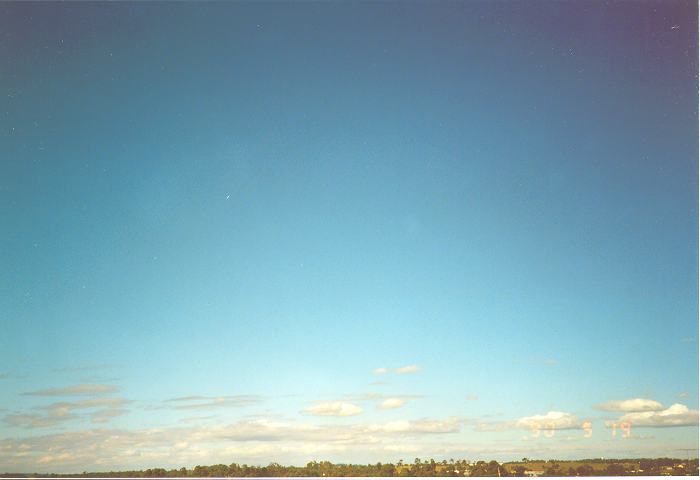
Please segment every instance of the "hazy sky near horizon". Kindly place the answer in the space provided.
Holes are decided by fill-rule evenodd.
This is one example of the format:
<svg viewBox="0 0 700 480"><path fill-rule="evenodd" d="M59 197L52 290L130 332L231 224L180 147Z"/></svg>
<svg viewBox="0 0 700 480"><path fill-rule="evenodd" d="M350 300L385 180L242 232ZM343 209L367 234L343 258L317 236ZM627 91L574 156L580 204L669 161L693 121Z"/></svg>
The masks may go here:
<svg viewBox="0 0 700 480"><path fill-rule="evenodd" d="M0 3L0 293L0 471L76 471L224 463L305 463L313 458L367 463L421 457L478 459L685 456L679 449L698 447L698 238L697 5L692 2L538 2L216 3ZM633 424L629 438L610 428L610 422ZM532 426L554 427L547 435ZM591 421L592 436L580 426Z"/></svg>

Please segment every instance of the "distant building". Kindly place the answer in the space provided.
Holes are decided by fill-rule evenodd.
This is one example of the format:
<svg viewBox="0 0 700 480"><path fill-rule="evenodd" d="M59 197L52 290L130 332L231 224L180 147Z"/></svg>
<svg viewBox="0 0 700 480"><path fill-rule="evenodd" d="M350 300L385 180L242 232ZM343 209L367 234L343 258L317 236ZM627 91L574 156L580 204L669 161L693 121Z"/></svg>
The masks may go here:
<svg viewBox="0 0 700 480"><path fill-rule="evenodd" d="M528 477L539 477L543 475L545 471L541 470L527 470L523 473Z"/></svg>

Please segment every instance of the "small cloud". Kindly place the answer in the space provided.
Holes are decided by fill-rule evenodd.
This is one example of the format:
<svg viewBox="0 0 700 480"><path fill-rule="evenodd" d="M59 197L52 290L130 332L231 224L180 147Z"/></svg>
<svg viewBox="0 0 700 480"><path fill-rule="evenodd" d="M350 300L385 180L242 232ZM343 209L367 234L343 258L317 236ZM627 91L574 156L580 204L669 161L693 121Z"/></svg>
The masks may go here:
<svg viewBox="0 0 700 480"><path fill-rule="evenodd" d="M374 381L369 383L371 384L369 385L380 386L388 385L391 383L384 381Z"/></svg>
<svg viewBox="0 0 700 480"><path fill-rule="evenodd" d="M363 412L362 408L349 402L335 401L333 402L321 402L305 410L306 413L317 416L333 416L342 417L358 415Z"/></svg>
<svg viewBox="0 0 700 480"><path fill-rule="evenodd" d="M187 409L204 409L224 407L242 407L257 404L262 401L260 397L255 395L237 395L233 396L221 396L217 397L201 396L189 396L170 399L165 402L174 403L173 408L182 410Z"/></svg>
<svg viewBox="0 0 700 480"><path fill-rule="evenodd" d="M49 410L56 410L66 408L72 409L85 408L106 407L110 407L112 408L121 406L129 402L128 400L116 397L114 398L97 398L82 400L74 402L60 402L54 403L42 408Z"/></svg>
<svg viewBox="0 0 700 480"><path fill-rule="evenodd" d="M380 409L394 409L402 407L406 404L406 400L401 398L386 398L379 406Z"/></svg>
<svg viewBox="0 0 700 480"><path fill-rule="evenodd" d="M92 423L105 423L114 418L125 414L127 410L116 408L108 408L93 412L90 417Z"/></svg>
<svg viewBox="0 0 700 480"><path fill-rule="evenodd" d="M551 357L529 357L524 359L514 360L518 363L524 363L539 366L555 366L559 364L559 360Z"/></svg>
<svg viewBox="0 0 700 480"><path fill-rule="evenodd" d="M462 418L452 417L443 421L431 420L403 421L398 421L381 424L373 424L366 427L367 433L377 434L382 433L415 435L413 434L431 434L456 433L460 431L460 426L463 422Z"/></svg>
<svg viewBox="0 0 700 480"><path fill-rule="evenodd" d="M72 367L68 367L56 368L52 369L52 372L58 373L79 372L92 371L106 369L115 367L114 365L108 364L101 364L97 365L91 365Z"/></svg>
<svg viewBox="0 0 700 480"><path fill-rule="evenodd" d="M678 396L679 398L684 399L688 397L689 396L688 392L682 392L678 394Z"/></svg>
<svg viewBox="0 0 700 480"><path fill-rule="evenodd" d="M188 396L173 398L165 400L167 402L187 402L192 401L207 400L213 397L211 397L195 395L190 395L192 396Z"/></svg>
<svg viewBox="0 0 700 480"><path fill-rule="evenodd" d="M2 380L10 378L9 374L5 373L0 373L0 380Z"/></svg>
<svg viewBox="0 0 700 480"><path fill-rule="evenodd" d="M384 367L378 367L380 368L375 368L372 373L375 375L383 375L387 373L388 373L389 369Z"/></svg>
<svg viewBox="0 0 700 480"><path fill-rule="evenodd" d="M682 404L675 404L662 411L651 411L628 413L619 418L619 422L628 422L634 427L666 427L689 426L698 426L698 411L688 409L688 407Z"/></svg>
<svg viewBox="0 0 700 480"><path fill-rule="evenodd" d="M186 417L179 420L179 422L186 423L201 422L199 421L209 420L215 418L213 414L208 416L200 416Z"/></svg>
<svg viewBox="0 0 700 480"><path fill-rule="evenodd" d="M424 398L424 395L410 394L398 394L396 393L392 395L382 394L374 392L369 393L344 395L340 401L358 402L375 401L380 401L401 399L405 401L412 399L419 399Z"/></svg>
<svg viewBox="0 0 700 480"><path fill-rule="evenodd" d="M466 397L467 400L471 401L475 401L479 399L478 395L474 394L468 394Z"/></svg>
<svg viewBox="0 0 700 480"><path fill-rule="evenodd" d="M419 372L422 370L420 366L414 365L407 365L409 366L400 367L395 369L396 374L410 374Z"/></svg>
<svg viewBox="0 0 700 480"><path fill-rule="evenodd" d="M691 336L686 336L681 339L682 342L687 343L691 343L695 341L695 337Z"/></svg>
<svg viewBox="0 0 700 480"><path fill-rule="evenodd" d="M594 408L607 411L628 412L635 412L656 411L663 410L663 405L657 401L648 399L634 398L635 399L621 400L613 400L600 404L594 406Z"/></svg>
<svg viewBox="0 0 700 480"><path fill-rule="evenodd" d="M85 395L93 395L117 392L119 390L117 386L113 385L95 384L82 384L60 388L55 388L23 393L20 395L31 396L62 396Z"/></svg>
<svg viewBox="0 0 700 480"><path fill-rule="evenodd" d="M509 421L478 421L474 426L474 430L478 432L501 432L516 429L515 422Z"/></svg>

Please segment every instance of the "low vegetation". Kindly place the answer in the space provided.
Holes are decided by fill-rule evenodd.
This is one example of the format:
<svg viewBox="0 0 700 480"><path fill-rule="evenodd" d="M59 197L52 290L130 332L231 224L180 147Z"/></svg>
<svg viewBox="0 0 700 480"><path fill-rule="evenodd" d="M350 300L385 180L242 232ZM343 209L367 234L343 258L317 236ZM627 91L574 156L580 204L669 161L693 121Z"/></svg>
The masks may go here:
<svg viewBox="0 0 700 480"><path fill-rule="evenodd" d="M0 477L100 477L164 477L355 477L433 477L437 476L448 477L468 476L473 477L502 476L617 476L698 475L698 459L686 460L674 458L639 459L591 459L571 461L567 460L532 460L525 458L518 462L499 463L495 461L485 461L469 462L465 460L423 460L416 458L412 464L401 461L397 463L355 464L334 464L328 461L310 462L305 466L285 466L275 463L264 466L255 466L233 463L229 465L222 464L175 469L154 468L134 471L88 472L77 474L0 474Z"/></svg>

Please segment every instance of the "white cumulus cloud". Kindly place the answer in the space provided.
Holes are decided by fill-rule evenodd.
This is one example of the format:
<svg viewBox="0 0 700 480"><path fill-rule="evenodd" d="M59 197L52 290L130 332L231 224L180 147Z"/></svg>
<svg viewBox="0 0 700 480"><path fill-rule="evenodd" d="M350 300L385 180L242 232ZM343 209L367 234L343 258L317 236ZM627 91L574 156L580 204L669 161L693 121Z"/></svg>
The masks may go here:
<svg viewBox="0 0 700 480"><path fill-rule="evenodd" d="M339 416L337 417L353 416L362 413L363 409L356 405L348 402L336 401L331 402L321 402L305 410L306 413L318 416Z"/></svg>
<svg viewBox="0 0 700 480"><path fill-rule="evenodd" d="M689 426L698 426L698 411L689 409L686 405L676 403L664 410L658 411L634 412L623 415L619 420L621 422L628 422L634 427L666 427Z"/></svg>
<svg viewBox="0 0 700 480"><path fill-rule="evenodd" d="M402 407L406 404L406 400L402 398L386 398L379 406L379 408L384 409L394 409Z"/></svg>
<svg viewBox="0 0 700 480"><path fill-rule="evenodd" d="M578 428L580 427L580 423L577 417L571 413L555 411L551 411L543 415L535 415L518 419L515 424L517 428L533 429L537 428L542 429L567 429Z"/></svg>
<svg viewBox="0 0 700 480"><path fill-rule="evenodd" d="M659 402L651 399L633 398L635 399L619 400L612 400L595 406L598 410L625 412L639 412L658 411L663 410L663 405Z"/></svg>
<svg viewBox="0 0 700 480"><path fill-rule="evenodd" d="M407 365L409 366L400 367L395 369L395 372L399 374L407 374L416 373L421 371L421 367L417 365Z"/></svg>

